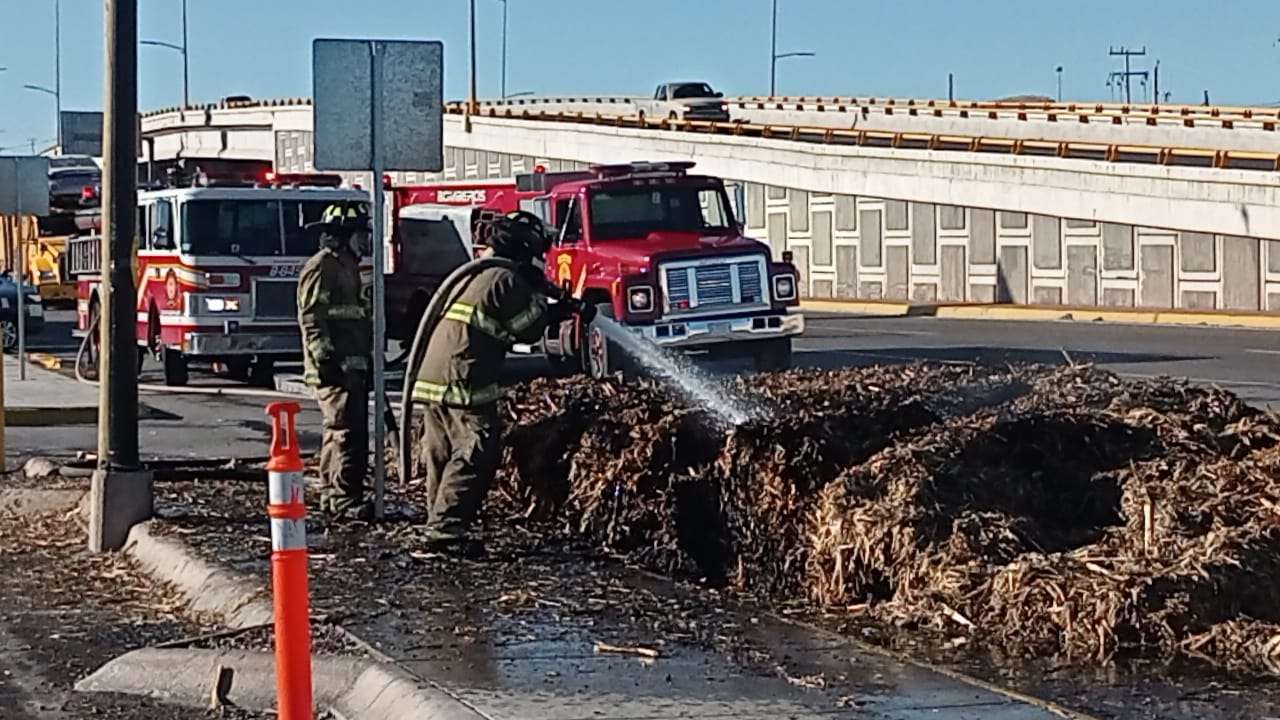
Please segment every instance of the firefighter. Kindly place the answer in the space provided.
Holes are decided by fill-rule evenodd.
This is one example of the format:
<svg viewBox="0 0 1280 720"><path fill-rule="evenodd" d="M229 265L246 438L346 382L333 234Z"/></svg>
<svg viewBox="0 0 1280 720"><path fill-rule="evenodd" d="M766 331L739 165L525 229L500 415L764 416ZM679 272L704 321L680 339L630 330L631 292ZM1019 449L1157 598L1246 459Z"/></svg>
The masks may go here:
<svg viewBox="0 0 1280 720"><path fill-rule="evenodd" d="M374 506L364 494L368 455L368 401L372 335L371 303L364 293L359 264L369 239L369 219L362 203L340 203L327 207L318 225L321 249L306 262L299 275L297 306L303 342L305 383L313 387L323 416L323 442L318 469L324 489L321 497L322 507L334 517L370 520Z"/></svg>
<svg viewBox="0 0 1280 720"><path fill-rule="evenodd" d="M427 538L430 549L472 556L484 551L479 542L468 537L468 531L481 506L500 461L501 425L496 404L500 397L499 376L506 354L514 342L535 343L550 323L557 323L576 312L590 322L590 309L565 296L549 307L547 295L555 293L534 261L542 260L547 248L547 234L536 216L518 211L507 215L485 215L478 221L474 241L482 257L494 256L514 262L517 270L499 267L481 270L446 307L445 314L432 333L412 391L416 402L424 404L425 423L418 448L427 473Z"/></svg>

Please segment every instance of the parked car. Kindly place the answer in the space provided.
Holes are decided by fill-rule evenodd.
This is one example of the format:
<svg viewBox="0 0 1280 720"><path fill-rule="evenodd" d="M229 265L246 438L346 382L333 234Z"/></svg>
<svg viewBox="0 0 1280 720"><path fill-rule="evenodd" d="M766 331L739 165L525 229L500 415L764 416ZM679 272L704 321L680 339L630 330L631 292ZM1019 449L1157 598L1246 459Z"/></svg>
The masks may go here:
<svg viewBox="0 0 1280 720"><path fill-rule="evenodd" d="M16 349L18 342L17 311L18 285L9 272L0 275L0 338L3 342L3 349L7 351ZM44 309L38 289L28 284L24 284L24 309L27 315L25 331L27 336L42 334L44 327Z"/></svg>
<svg viewBox="0 0 1280 720"><path fill-rule="evenodd" d="M638 110L642 115L652 119L660 118L727 122L730 118L728 108L723 99L723 93L714 91L709 84L702 82L671 82L658 85L652 99L647 101L640 101Z"/></svg>
<svg viewBox="0 0 1280 720"><path fill-rule="evenodd" d="M49 201L51 209L73 211L86 207L96 207L99 203L99 191L101 184L101 171L95 167L81 167L51 168L49 172Z"/></svg>

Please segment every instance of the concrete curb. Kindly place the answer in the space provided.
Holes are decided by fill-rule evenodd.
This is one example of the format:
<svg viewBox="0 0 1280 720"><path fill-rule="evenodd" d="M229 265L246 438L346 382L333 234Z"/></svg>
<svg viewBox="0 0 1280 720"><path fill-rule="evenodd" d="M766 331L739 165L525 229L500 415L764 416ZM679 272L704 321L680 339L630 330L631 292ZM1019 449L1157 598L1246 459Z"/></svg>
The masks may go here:
<svg viewBox="0 0 1280 720"><path fill-rule="evenodd" d="M124 551L133 557L150 576L174 585L187 600L191 610L218 615L234 630L266 624L272 622L273 610L264 588L233 571L218 567L196 556L180 541L154 534L150 527L151 523L142 523L134 526L130 532Z"/></svg>
<svg viewBox="0 0 1280 720"><path fill-rule="evenodd" d="M317 705L323 705L323 698L333 697L331 708L344 718L368 718L376 720L415 720L422 718L445 720L479 720L487 717L428 681L416 678L349 631L341 630L355 641L365 646L378 661L347 659L313 658ZM133 557L152 578L173 584L185 598L191 610L218 615L234 630L272 623L273 609L265 588L253 578L198 558L182 541L153 533L149 522L134 526L124 551ZM148 683L171 682L170 692L183 691L182 700L189 698L198 706L207 702L214 667L207 652L238 660L245 675L235 682L253 693L267 693L270 708L275 707L274 658L266 653L231 654L214 651L143 649L117 658L92 675L104 684L112 672L126 679L114 691L135 694L150 694ZM172 664L180 660L193 665L192 675L184 675L180 687ZM358 673L349 681L338 681L352 671L352 663L358 664ZM322 683L341 685L341 692L332 693ZM174 676L162 681L149 677L153 674ZM187 656L156 654L184 652ZM119 670L107 668L120 661Z"/></svg>
<svg viewBox="0 0 1280 720"><path fill-rule="evenodd" d="M880 301L803 300L800 306L802 310L886 317L933 317L951 319L984 319L991 320L1108 322L1126 324L1183 326L1238 327L1262 329L1280 329L1280 314L1243 311L1234 313L1226 312L1183 310L1162 310L1091 307L964 303L913 304L908 302Z"/></svg>
<svg viewBox="0 0 1280 720"><path fill-rule="evenodd" d="M239 707L259 711L271 711L276 707L275 658L271 653L236 650L176 649L144 648L127 653L111 661L75 685L76 690L82 692L108 692L143 696L188 706L208 706L219 668L233 670L233 680L227 699ZM312 675L316 707L329 708L341 718L379 720L393 720L427 718L435 720L484 720L485 716L430 688L421 687L413 677L395 667L363 659L322 657L313 659Z"/></svg>

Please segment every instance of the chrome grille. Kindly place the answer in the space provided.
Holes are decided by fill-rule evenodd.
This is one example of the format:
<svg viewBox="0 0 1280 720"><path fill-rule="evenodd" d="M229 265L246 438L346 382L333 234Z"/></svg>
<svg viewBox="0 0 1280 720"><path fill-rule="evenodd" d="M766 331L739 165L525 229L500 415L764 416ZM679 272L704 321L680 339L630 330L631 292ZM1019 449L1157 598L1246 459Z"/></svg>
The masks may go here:
<svg viewBox="0 0 1280 720"><path fill-rule="evenodd" d="M294 319L297 315L297 288L296 281L290 280L277 280L257 279L254 283L254 318L259 320L270 319Z"/></svg>
<svg viewBox="0 0 1280 720"><path fill-rule="evenodd" d="M661 270L668 311L676 314L696 310L719 311L732 311L751 306L768 305L764 282L764 258L760 256L739 257L722 260L701 259L666 263Z"/></svg>

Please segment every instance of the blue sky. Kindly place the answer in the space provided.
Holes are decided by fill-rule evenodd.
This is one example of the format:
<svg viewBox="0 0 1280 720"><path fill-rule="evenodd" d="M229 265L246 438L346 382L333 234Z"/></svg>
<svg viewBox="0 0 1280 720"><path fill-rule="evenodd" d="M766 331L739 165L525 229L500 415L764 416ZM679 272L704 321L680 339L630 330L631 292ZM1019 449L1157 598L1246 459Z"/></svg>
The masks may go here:
<svg viewBox="0 0 1280 720"><path fill-rule="evenodd" d="M818 56L779 61L780 93L945 97L947 72L955 72L957 96L987 98L1019 93L1055 94L1054 66L1064 65L1064 94L1073 99L1110 99L1105 76L1118 65L1106 55L1109 45L1147 45L1150 60L1160 59L1162 89L1172 91L1172 101L1199 102L1206 88L1215 103L1272 103L1280 100L1280 0L780 0L779 51L814 51ZM541 94L645 92L665 79L706 79L729 94L759 94L768 90L770 0L509 0L508 93L530 90ZM232 94L271 97L310 94L310 41L316 37L440 38L446 45L446 96L461 97L467 90L467 0L189 0L192 101L208 101ZM53 0L0 0L0 81L0 147L53 137L53 98L21 89L25 82L53 86ZM99 109L102 95L102 0L63 0L63 103L65 109ZM176 51L140 48L140 106L145 109L174 104L181 99L181 61ZM478 0L480 95L498 94L502 4L497 0ZM140 37L180 42L180 0L140 0Z"/></svg>

